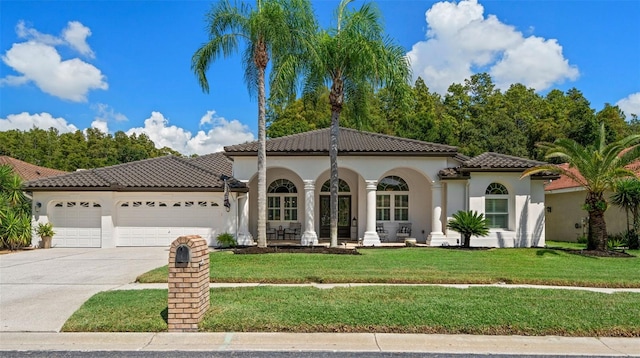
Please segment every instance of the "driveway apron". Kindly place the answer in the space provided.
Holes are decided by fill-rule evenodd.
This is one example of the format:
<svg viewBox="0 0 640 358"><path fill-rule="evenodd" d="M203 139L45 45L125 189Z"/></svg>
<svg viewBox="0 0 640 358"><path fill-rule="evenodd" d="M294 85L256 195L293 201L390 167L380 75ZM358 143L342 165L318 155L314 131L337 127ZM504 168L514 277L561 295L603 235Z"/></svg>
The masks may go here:
<svg viewBox="0 0 640 358"><path fill-rule="evenodd" d="M24 251L0 256L0 332L58 332L69 317L89 298L96 293L114 289L135 281L137 276L147 271L168 264L169 247L137 247L135 248L58 248Z"/></svg>

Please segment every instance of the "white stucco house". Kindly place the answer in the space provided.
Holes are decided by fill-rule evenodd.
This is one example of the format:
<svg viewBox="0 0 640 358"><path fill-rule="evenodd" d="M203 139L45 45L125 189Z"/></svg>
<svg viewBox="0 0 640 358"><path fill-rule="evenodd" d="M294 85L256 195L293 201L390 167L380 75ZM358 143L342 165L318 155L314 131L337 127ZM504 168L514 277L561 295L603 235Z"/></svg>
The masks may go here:
<svg viewBox="0 0 640 358"><path fill-rule="evenodd" d="M485 153L473 158L461 155L456 147L342 128L339 137L339 216L338 233L340 241L361 239L364 246L381 245L381 239L391 241L411 237L434 246L460 244L460 235L446 229L446 223L457 210L474 210L485 214L491 226L490 236L472 239L471 246L502 247L518 247L545 246L544 174L520 179L521 172L541 162L494 153ZM56 232L52 245L62 247L168 246L178 235L197 234L206 238L211 246L217 245L216 236L224 231L234 234L241 245L253 245L257 229L257 142L226 146L224 152L193 158L164 157L78 172L27 182L25 187L33 196L35 222L52 222ZM271 244L283 238L299 240L302 245L314 244L329 237L329 128L267 140L267 217L269 228L268 239ZM398 228L410 224L410 232L398 232ZM301 227L298 233L284 229Z"/></svg>

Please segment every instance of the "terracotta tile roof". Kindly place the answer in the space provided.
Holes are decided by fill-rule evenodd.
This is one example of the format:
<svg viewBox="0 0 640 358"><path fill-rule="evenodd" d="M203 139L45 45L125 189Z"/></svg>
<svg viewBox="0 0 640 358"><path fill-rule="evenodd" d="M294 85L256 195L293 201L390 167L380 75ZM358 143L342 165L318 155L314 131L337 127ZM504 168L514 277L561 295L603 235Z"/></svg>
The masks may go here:
<svg viewBox="0 0 640 358"><path fill-rule="evenodd" d="M529 168L544 164L543 162L492 152L487 152L463 161L460 166L453 168L446 168L439 171L439 177L443 179L469 179L469 172L479 172L483 171L494 172L502 172L506 171L517 172L521 172ZM549 173L543 173L535 176L537 178L550 176L555 177Z"/></svg>
<svg viewBox="0 0 640 358"><path fill-rule="evenodd" d="M200 166L200 162L190 159L171 156L166 156L100 168L79 171L60 176L30 181L25 184L27 190L102 190L125 191L143 190L168 191L192 190L199 191L224 191L224 178L228 183L231 191L247 191L246 185L224 174L210 170L214 165L215 159L201 160L207 164Z"/></svg>
<svg viewBox="0 0 640 358"><path fill-rule="evenodd" d="M551 181L545 185L545 191L561 190L562 189L578 188L582 186L577 182L564 175L560 175L557 179ZM626 166L626 168L634 172L638 177L640 174L640 159ZM561 167L571 172L581 179L582 177L576 168L569 168L569 164L566 163L558 165Z"/></svg>
<svg viewBox="0 0 640 358"><path fill-rule="evenodd" d="M210 154L204 155L192 158L187 158L191 163L197 166L212 172L226 175L227 176L232 176L233 171L232 166L233 162L222 152L218 152Z"/></svg>
<svg viewBox="0 0 640 358"><path fill-rule="evenodd" d="M455 156L458 151L457 147L397 137L345 128L340 128L338 146L339 155L362 155L367 153L376 155L385 154L412 155L436 155ZM321 129L282 137L267 140L266 148L268 155L328 155L330 142L330 128ZM225 152L232 156L237 155L256 155L258 147L258 141L225 147Z"/></svg>
<svg viewBox="0 0 640 358"><path fill-rule="evenodd" d="M576 188L582 186L572 179L564 175L560 175L557 179L551 181L545 185L545 191L557 190L561 189ZM581 178L582 176L578 173L576 168L569 168L569 165L566 163L558 165L569 170Z"/></svg>
<svg viewBox="0 0 640 358"><path fill-rule="evenodd" d="M25 181L65 174L68 172L63 171L39 166L32 164L7 156L0 156L0 165L8 165L12 167L14 172L19 176Z"/></svg>

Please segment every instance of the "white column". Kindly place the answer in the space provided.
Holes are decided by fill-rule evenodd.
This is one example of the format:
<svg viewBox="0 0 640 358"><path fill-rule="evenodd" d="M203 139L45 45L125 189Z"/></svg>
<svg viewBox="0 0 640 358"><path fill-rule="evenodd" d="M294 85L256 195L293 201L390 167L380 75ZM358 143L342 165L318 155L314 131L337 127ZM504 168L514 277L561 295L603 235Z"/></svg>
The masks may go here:
<svg viewBox="0 0 640 358"><path fill-rule="evenodd" d="M318 245L318 240L317 235L314 229L315 226L314 221L314 210L315 184L315 180L303 180L304 184L305 198L305 221L304 232L301 237L301 245Z"/></svg>
<svg viewBox="0 0 640 358"><path fill-rule="evenodd" d="M237 210L238 210L237 216L238 224L237 241L239 245L247 246L256 244L255 243L249 229L248 225L249 219L249 192L239 195L237 199L238 206Z"/></svg>
<svg viewBox="0 0 640 358"><path fill-rule="evenodd" d="M432 183L431 194L432 192L432 225L431 236L440 236L444 235L443 233L442 218L442 187L440 183Z"/></svg>
<svg viewBox="0 0 640 358"><path fill-rule="evenodd" d="M376 231L376 200L377 180L365 180L366 184L367 197L366 208L366 227L363 240L363 246L377 246L381 245L379 237Z"/></svg>

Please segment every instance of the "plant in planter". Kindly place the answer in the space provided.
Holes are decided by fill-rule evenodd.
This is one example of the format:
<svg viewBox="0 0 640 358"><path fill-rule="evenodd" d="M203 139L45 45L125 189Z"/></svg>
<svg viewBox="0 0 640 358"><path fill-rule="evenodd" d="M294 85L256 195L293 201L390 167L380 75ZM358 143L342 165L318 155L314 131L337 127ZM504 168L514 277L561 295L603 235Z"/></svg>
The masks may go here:
<svg viewBox="0 0 640 358"><path fill-rule="evenodd" d="M53 232L53 227L51 223L38 223L38 224L35 230L36 234L42 238L42 241L40 247L43 248L50 248L51 246L51 242L52 238L55 234L54 230Z"/></svg>
<svg viewBox="0 0 640 358"><path fill-rule="evenodd" d="M235 237L231 234L226 232L218 235L216 239L221 247L235 247L237 244Z"/></svg>

